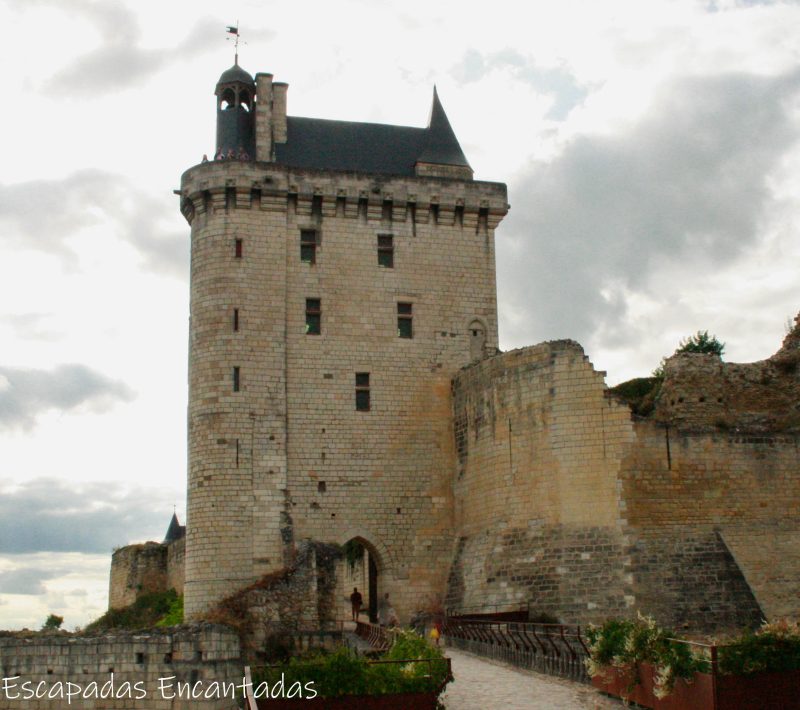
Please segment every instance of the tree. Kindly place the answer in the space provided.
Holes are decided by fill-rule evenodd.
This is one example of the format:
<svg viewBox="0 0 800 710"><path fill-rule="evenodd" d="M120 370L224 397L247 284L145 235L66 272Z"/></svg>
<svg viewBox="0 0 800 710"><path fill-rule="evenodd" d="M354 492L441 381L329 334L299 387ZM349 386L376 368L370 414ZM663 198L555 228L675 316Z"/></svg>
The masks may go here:
<svg viewBox="0 0 800 710"><path fill-rule="evenodd" d="M725 344L720 342L715 335L709 336L707 329L706 331L698 331L696 334L682 340L675 354L686 353L697 353L714 354L721 357L724 351Z"/></svg>
<svg viewBox="0 0 800 710"><path fill-rule="evenodd" d="M44 630L52 630L59 629L64 621L63 616L56 615L51 613L47 618L42 628Z"/></svg>

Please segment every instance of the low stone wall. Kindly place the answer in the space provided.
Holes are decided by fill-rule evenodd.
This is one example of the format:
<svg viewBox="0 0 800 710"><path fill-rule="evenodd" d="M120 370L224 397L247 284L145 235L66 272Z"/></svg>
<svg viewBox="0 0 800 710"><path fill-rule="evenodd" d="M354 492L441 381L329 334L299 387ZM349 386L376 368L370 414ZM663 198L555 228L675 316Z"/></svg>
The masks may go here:
<svg viewBox="0 0 800 710"><path fill-rule="evenodd" d="M238 635L225 626L205 624L191 627L179 627L162 631L118 632L92 637L38 635L26 638L12 632L0 638L0 710L60 710L71 707L105 710L228 710L241 707L241 691L234 686L242 683L243 666Z"/></svg>

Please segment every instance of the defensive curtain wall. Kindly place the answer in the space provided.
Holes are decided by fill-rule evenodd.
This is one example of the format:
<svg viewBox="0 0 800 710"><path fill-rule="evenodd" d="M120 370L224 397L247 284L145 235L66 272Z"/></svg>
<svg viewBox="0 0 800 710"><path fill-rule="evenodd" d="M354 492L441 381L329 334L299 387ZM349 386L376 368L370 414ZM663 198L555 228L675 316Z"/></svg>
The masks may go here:
<svg viewBox="0 0 800 710"><path fill-rule="evenodd" d="M456 543L446 599L451 608L530 605L531 611L549 612L566 621L585 622L641 610L670 625L708 629L758 624L761 617L776 618L800 613L800 561L796 552L800 541L800 473L798 443L800 388L798 365L800 334L796 327L775 357L753 364L724 363L714 355L685 354L666 361L666 377L653 416L640 419L611 395L577 343L561 340L502 354L467 367L454 380L454 419L457 461L454 477Z"/></svg>

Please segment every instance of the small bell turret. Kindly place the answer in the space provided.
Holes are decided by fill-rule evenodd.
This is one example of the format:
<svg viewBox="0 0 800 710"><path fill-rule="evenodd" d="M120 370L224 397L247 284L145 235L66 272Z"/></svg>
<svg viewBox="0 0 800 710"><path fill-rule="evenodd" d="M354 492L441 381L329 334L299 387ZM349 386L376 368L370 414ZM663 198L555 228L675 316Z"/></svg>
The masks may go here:
<svg viewBox="0 0 800 710"><path fill-rule="evenodd" d="M253 77L236 63L222 74L217 83L215 93L217 100L217 121L215 159L227 159L254 160L255 154L254 116L256 86Z"/></svg>

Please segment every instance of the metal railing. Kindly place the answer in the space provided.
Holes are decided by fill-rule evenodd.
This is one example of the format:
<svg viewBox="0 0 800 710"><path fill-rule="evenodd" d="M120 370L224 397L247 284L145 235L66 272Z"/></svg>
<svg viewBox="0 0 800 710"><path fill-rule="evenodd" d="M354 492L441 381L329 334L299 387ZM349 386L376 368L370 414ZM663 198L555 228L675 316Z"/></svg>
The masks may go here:
<svg viewBox="0 0 800 710"><path fill-rule="evenodd" d="M582 635L580 626L570 625L521 622L488 621L475 619L447 617L444 624L444 634L449 645L481 655L508 662L521 667L585 683L590 682L585 662L589 654L586 641Z"/></svg>
<svg viewBox="0 0 800 710"><path fill-rule="evenodd" d="M355 633L361 638L368 642L374 651L383 651L388 650L391 646L397 633L396 629L366 622L357 621Z"/></svg>

